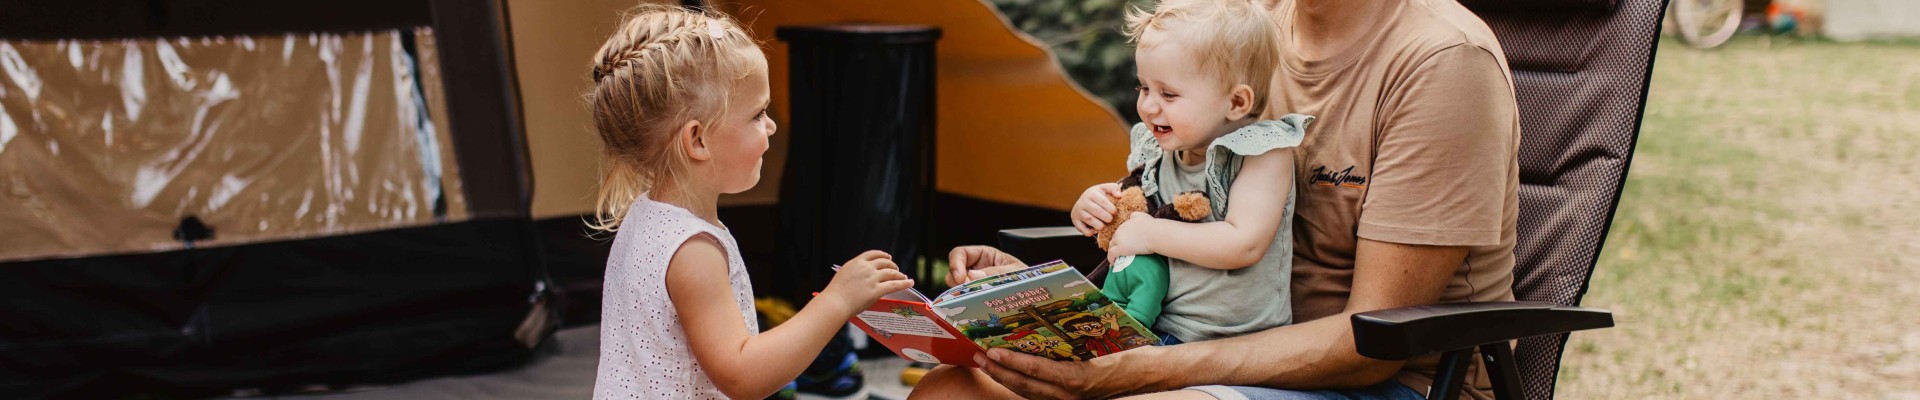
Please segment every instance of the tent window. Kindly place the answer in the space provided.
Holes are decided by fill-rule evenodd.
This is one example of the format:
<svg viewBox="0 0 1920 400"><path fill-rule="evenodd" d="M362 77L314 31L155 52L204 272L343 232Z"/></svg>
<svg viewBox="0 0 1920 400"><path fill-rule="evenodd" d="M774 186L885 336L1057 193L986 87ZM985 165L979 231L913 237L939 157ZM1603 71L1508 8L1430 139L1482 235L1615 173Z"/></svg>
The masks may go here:
<svg viewBox="0 0 1920 400"><path fill-rule="evenodd" d="M87 40L0 40L0 238L0 261L160 251L332 235L465 220L466 213L448 131L432 33L420 28L366 32ZM189 217L203 224L211 236L175 234Z"/></svg>

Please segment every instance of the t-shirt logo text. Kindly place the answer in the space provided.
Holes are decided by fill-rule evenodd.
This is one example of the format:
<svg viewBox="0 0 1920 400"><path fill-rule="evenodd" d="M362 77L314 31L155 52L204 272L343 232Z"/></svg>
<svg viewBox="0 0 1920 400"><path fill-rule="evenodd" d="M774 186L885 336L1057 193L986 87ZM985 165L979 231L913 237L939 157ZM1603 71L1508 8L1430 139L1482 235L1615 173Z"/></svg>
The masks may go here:
<svg viewBox="0 0 1920 400"><path fill-rule="evenodd" d="M1340 171L1332 171L1328 166L1317 166L1311 170L1311 175L1308 181L1314 185L1331 187L1336 186L1354 188L1366 188L1367 177L1353 174L1354 166L1350 166Z"/></svg>

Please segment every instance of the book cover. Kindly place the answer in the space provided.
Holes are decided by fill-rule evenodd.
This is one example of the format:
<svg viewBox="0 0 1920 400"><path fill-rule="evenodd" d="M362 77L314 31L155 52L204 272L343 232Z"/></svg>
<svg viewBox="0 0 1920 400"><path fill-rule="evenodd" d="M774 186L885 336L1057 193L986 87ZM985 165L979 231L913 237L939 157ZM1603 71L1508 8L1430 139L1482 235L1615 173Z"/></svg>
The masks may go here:
<svg viewBox="0 0 1920 400"><path fill-rule="evenodd" d="M916 361L978 367L971 356L982 351L950 322L939 316L924 296L910 288L884 297L853 317L851 322L878 342L894 351L897 356Z"/></svg>
<svg viewBox="0 0 1920 400"><path fill-rule="evenodd" d="M972 355L997 346L1057 360L1085 360L1159 342L1154 334L1102 295L1099 289L1076 270L1058 260L1022 270L975 280L948 290L931 301L912 289L890 294L852 319L854 324L900 356L917 361L973 366Z"/></svg>

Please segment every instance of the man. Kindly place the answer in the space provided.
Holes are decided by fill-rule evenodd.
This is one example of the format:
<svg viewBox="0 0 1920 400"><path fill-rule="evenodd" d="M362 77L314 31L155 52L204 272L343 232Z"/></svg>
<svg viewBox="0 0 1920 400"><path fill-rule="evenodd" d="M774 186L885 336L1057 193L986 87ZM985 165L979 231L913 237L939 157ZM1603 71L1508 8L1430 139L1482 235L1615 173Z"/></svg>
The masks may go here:
<svg viewBox="0 0 1920 400"><path fill-rule="evenodd" d="M1282 32L1283 59L1276 73L1269 115L1297 113L1317 116L1296 158L1297 211L1291 289L1295 324L1243 336L1162 347L1144 347L1081 362L1058 362L1002 350L987 352L981 370L944 366L925 377L913 396L917 398L1100 398L1146 393L1143 397L1207 399L1418 398L1431 386L1435 357L1404 362L1369 359L1356 353L1349 319L1353 313L1442 302L1510 300L1517 210L1519 124L1511 77L1501 48L1485 24L1454 0L1273 0L1271 11ZM1023 263L995 249L977 246L954 249L950 285L1016 267ZM1476 356L1467 394L1475 398L1492 398Z"/></svg>

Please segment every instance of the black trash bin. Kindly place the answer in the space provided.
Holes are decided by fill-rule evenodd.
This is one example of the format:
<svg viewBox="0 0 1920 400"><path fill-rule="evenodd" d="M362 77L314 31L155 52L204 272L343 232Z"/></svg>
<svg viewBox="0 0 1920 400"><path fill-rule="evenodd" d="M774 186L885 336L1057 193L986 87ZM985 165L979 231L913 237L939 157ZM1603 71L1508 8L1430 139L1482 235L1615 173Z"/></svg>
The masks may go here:
<svg viewBox="0 0 1920 400"><path fill-rule="evenodd" d="M789 153L780 189L777 288L772 293L804 304L809 293L824 288L833 275L830 268L872 248L887 251L909 276L930 275L916 261L929 250L928 207L934 192L935 100L935 43L942 31L936 27L916 25L826 25L777 27L776 37L790 44L790 87ZM923 288L936 279L920 278Z"/></svg>

